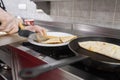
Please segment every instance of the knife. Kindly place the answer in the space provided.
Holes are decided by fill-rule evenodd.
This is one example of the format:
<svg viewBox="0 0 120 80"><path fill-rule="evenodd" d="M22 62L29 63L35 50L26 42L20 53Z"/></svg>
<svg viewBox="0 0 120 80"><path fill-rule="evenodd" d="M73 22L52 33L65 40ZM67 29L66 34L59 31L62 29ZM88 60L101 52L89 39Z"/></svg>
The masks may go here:
<svg viewBox="0 0 120 80"><path fill-rule="evenodd" d="M42 35L39 33L34 32L27 30L25 30L25 26L21 23L19 23L19 29L18 34L23 37L27 37L28 38L31 34L35 33L36 35L36 41L39 42L45 41L49 39L49 36L43 35Z"/></svg>
<svg viewBox="0 0 120 80"><path fill-rule="evenodd" d="M39 76L39 75L54 69L62 67L66 65L71 64L75 62L81 61L90 57L87 56L79 55L77 56L72 57L65 59L59 60L49 64L45 64L41 65L35 67L22 69L19 73L19 76L24 79L34 78L35 77Z"/></svg>
<svg viewBox="0 0 120 80"><path fill-rule="evenodd" d="M25 26L21 23L19 23L19 29L18 34L23 37L29 37L29 35L34 33L34 32L27 30L25 30Z"/></svg>

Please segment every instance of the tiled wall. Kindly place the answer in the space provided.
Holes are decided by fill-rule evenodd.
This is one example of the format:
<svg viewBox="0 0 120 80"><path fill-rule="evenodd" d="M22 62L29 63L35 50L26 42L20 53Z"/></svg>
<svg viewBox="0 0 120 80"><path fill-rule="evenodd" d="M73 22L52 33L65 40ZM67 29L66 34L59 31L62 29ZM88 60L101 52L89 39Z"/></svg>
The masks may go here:
<svg viewBox="0 0 120 80"><path fill-rule="evenodd" d="M64 21L72 22L77 23L89 24L94 25L105 27L114 28L120 29L120 0L74 0L72 1L55 1L51 3L51 15L54 16L55 19L59 21L59 20Z"/></svg>

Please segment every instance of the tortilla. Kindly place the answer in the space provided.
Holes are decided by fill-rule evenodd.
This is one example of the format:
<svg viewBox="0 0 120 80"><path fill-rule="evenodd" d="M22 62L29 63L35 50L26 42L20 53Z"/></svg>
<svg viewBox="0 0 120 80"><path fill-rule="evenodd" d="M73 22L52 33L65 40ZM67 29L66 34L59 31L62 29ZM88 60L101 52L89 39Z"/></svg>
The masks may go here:
<svg viewBox="0 0 120 80"><path fill-rule="evenodd" d="M48 40L42 42L42 43L49 44L57 44L62 42L60 41L59 37L56 38L52 38Z"/></svg>
<svg viewBox="0 0 120 80"><path fill-rule="evenodd" d="M48 44L55 44L64 43L72 40L73 39L77 38L77 36L65 36L61 37L53 36L47 36L45 37L49 39L47 40L43 41L45 40L42 41L39 36L38 38L37 37L38 35L35 37L39 40L38 41L38 42Z"/></svg>
<svg viewBox="0 0 120 80"><path fill-rule="evenodd" d="M88 50L99 53L100 54L105 55L112 58L119 60L120 60L120 46L113 44L105 42L99 41L86 41L82 42L78 42L79 46Z"/></svg>
<svg viewBox="0 0 120 80"><path fill-rule="evenodd" d="M65 37L60 37L61 42L64 42L62 43L67 42L73 39L77 38L77 36L63 36Z"/></svg>

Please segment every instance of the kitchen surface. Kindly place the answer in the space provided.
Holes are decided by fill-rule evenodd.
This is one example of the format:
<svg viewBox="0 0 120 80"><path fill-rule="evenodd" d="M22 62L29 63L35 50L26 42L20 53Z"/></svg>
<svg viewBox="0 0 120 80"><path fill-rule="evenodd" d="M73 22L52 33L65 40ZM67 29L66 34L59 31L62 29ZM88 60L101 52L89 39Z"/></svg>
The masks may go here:
<svg viewBox="0 0 120 80"><path fill-rule="evenodd" d="M22 69L27 68L38 66L45 64L50 64L55 62L56 61L62 60L76 56L76 54L71 51L67 45L66 46L54 47L44 47L31 44L28 40L22 40L24 41L20 41L6 45L1 46L0 50L1 54L0 60L1 58L1 64L4 64L4 66L2 66L1 76L3 79L4 80L24 80L18 74ZM29 80L39 80L37 79L47 80L51 79L52 80L90 80L118 80L120 79L119 75L120 76L118 71L113 72L111 71L106 71L100 70L96 68L88 66L85 63L84 65L84 61L86 62L87 59L63 66L59 68L48 71L49 72L42 73L36 77L35 77ZM106 28L99 28L95 26L92 26L80 24L75 24L80 27L75 30L74 28L71 24L61 23L56 22L52 23L42 22L38 22L44 24L45 23L47 29L48 27L49 31L59 31L71 33L76 35L80 37L93 36L109 37L116 38L120 38L118 33L120 32L119 30L112 29ZM65 29L63 29L55 26L60 26L60 25L65 26L70 24L73 30L67 28ZM89 60L87 64L89 64L92 62L90 61ZM118 69L114 67L113 70L116 69ZM54 23L55 25L54 27L53 25ZM112 30L112 34L110 34L111 32ZM9 74L5 74L9 72ZM37 20L36 23L37 25ZM7 70L6 68L7 66ZM82 27L83 26L85 27ZM118 68L119 69L119 66Z"/></svg>
<svg viewBox="0 0 120 80"><path fill-rule="evenodd" d="M119 45L120 41L120 25L119 16L120 10L119 6L120 2L119 0L23 0L13 0L9 1L4 1L7 11L16 16L20 16L25 19L31 19L33 20L35 25L38 25L43 27L46 28L48 34L49 32L54 32L54 35L59 35L59 33L62 33L62 36L69 35L73 35L78 37L68 42L56 44L48 44L38 43L35 36L30 36L34 34L31 34L27 37L20 35L20 31L17 33L9 35L0 36L0 80L120 80L120 61L103 55L97 54L91 51L92 52L86 51L86 50L79 47L78 46L78 42L76 46L76 42L80 41L81 40L85 41L90 40L95 38L95 41L103 41L108 42ZM23 74L22 71L25 71L26 69L26 74ZM116 48L112 48L113 50ZM30 32L25 32L28 33ZM88 39L83 39L86 38ZM75 44L74 42L75 39Z"/></svg>

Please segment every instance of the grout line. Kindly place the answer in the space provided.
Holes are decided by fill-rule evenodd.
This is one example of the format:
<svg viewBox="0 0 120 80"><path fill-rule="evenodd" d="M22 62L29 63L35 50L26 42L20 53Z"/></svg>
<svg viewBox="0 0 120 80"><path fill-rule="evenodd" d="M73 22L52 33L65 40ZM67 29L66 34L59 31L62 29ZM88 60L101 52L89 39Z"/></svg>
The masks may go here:
<svg viewBox="0 0 120 80"><path fill-rule="evenodd" d="M114 25L116 13L117 7L117 0L115 2L114 13L113 14L112 25Z"/></svg>
<svg viewBox="0 0 120 80"><path fill-rule="evenodd" d="M59 17L60 15L59 11L60 13L59 5L60 3L56 2L55 5L57 9L56 8L57 12L57 16Z"/></svg>
<svg viewBox="0 0 120 80"><path fill-rule="evenodd" d="M75 24L71 24L71 31L73 35L74 33L74 28Z"/></svg>
<svg viewBox="0 0 120 80"><path fill-rule="evenodd" d="M72 3L73 7L72 5L71 12L72 22L74 22L74 18L75 20L73 13L74 15L75 5L75 0L73 0Z"/></svg>
<svg viewBox="0 0 120 80"><path fill-rule="evenodd" d="M93 6L93 0L91 0L90 5L90 12L89 23L91 23L92 18L92 14L93 10L92 12Z"/></svg>

